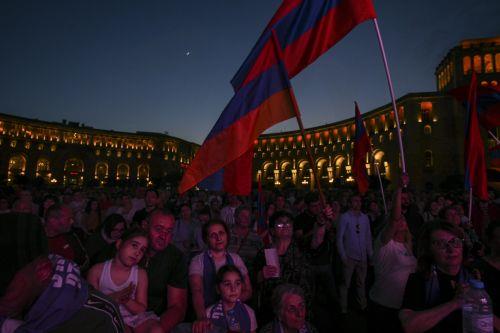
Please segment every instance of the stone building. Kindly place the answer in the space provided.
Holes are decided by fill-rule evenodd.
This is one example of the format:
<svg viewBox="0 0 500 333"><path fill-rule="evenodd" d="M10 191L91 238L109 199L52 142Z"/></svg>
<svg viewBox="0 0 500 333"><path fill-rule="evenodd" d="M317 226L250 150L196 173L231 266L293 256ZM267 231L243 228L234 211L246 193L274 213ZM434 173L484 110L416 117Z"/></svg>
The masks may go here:
<svg viewBox="0 0 500 333"><path fill-rule="evenodd" d="M500 79L500 37L484 39L465 40L451 50L438 66L435 73L437 86L437 92L410 93L399 98L397 102L407 167L407 171L412 179L412 183L421 188L427 183L439 184L449 176L464 174L464 121L465 109L446 93L452 89L469 84L472 69L477 72L479 81L482 85L498 87ZM353 157L354 117L322 126L306 129L305 139L298 131L262 135L255 143L254 160L254 180L262 179L263 184L276 187L289 186L314 188L313 168L317 168L318 176L324 186L337 183L352 182L351 167ZM388 104L363 114L365 125L374 150L365 157L368 174L374 175L378 166L381 176L392 181L398 179L401 171L396 126L392 104ZM311 166L306 154L306 145L310 145L314 158L315 165ZM486 148L494 146L496 142L484 132L484 140ZM495 131L498 138L499 129Z"/></svg>
<svg viewBox="0 0 500 333"><path fill-rule="evenodd" d="M173 175L180 175L182 168L189 164L199 146L181 139L162 134L141 132L130 133L96 129L72 122L56 123L24 118L0 113L0 175L12 183L18 174L33 179L41 176L48 184L71 186L79 186L89 183L104 185L110 182L129 181L135 180L145 184Z"/></svg>

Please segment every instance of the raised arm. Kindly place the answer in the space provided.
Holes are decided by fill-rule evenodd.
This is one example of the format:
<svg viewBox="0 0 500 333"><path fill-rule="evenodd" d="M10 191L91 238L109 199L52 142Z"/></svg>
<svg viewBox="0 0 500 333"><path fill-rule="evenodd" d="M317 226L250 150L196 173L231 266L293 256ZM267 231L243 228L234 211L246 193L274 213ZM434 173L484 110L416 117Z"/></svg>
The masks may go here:
<svg viewBox="0 0 500 333"><path fill-rule="evenodd" d="M453 299L453 300L430 309L421 311L415 311L408 309L402 309L399 313L399 317L403 328L406 333L418 333L428 331L435 326L452 312L461 308L462 302L457 299Z"/></svg>
<svg viewBox="0 0 500 333"><path fill-rule="evenodd" d="M409 181L409 177L405 174L403 174L400 183L398 187L394 193L392 203L393 201L391 213L388 219L387 223L381 232L380 238L382 245L387 244L393 237L397 230L397 224L402 215L401 204L401 197L402 189L408 185Z"/></svg>

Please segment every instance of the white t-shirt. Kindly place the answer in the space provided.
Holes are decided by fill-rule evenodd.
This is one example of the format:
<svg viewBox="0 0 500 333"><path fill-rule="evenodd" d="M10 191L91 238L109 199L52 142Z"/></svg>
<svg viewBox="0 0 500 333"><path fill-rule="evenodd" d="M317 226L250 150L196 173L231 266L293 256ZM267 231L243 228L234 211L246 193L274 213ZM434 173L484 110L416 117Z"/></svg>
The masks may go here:
<svg viewBox="0 0 500 333"><path fill-rule="evenodd" d="M189 275L198 275L203 276L204 272L204 252L192 258L189 268ZM243 261L239 255L235 253L229 253L232 259L234 264L240 271L243 276L248 275L248 271ZM220 260L214 260L215 267L217 272L222 266L226 265L226 258L224 257Z"/></svg>
<svg viewBox="0 0 500 333"><path fill-rule="evenodd" d="M243 304L250 318L250 331L252 331L252 332L257 330L257 324L255 314L252 308L245 304ZM206 315L208 319L214 319L210 317L212 309L217 303L213 305L212 305L207 308L206 309ZM230 330L234 330L236 328L229 327Z"/></svg>
<svg viewBox="0 0 500 333"><path fill-rule="evenodd" d="M383 306L395 309L400 309L407 281L409 274L414 272L416 267L417 261L415 257L408 251L403 243L396 242L391 239L387 244L382 246L380 235L375 242L375 248L373 257L373 261L375 274L375 280L370 292L370 298L375 302Z"/></svg>

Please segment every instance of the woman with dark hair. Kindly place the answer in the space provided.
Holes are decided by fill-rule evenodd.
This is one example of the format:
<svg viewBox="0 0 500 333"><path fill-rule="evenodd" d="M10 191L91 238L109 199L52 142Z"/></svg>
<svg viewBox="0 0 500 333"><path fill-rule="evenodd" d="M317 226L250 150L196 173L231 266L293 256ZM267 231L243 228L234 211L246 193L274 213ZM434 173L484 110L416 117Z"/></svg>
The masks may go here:
<svg viewBox="0 0 500 333"><path fill-rule="evenodd" d="M116 251L115 242L120 239L126 228L125 220L122 215L116 214L110 214L104 221L97 232L90 236L86 242L85 245L90 261L90 266L105 261L114 257Z"/></svg>
<svg viewBox="0 0 500 333"><path fill-rule="evenodd" d="M83 225L86 232L90 234L94 233L97 229L101 223L101 211L98 199L90 198L88 202L84 211L83 220Z"/></svg>
<svg viewBox="0 0 500 333"><path fill-rule="evenodd" d="M210 322L207 318L205 310L208 306L213 304L219 299L216 290L216 274L219 268L227 264L235 265L240 271L243 277L242 284L241 301L246 301L252 296L252 288L248 274L248 270L239 255L227 251L229 232L227 225L222 220L212 220L203 225L202 230L202 235L203 239L207 245L208 249L192 259L189 268L189 281L192 293L192 300L197 319L193 326L193 332L206 332L210 326Z"/></svg>
<svg viewBox="0 0 500 333"><path fill-rule="evenodd" d="M39 216L43 223L45 220L46 214L48 209L52 206L59 203L59 199L55 196L50 194L48 194L44 196L42 203L39 208Z"/></svg>
<svg viewBox="0 0 500 333"><path fill-rule="evenodd" d="M424 225L418 244L418 261L417 272L410 275L406 285L402 308L398 314L405 332L462 332L462 315L463 295L471 276L463 266L464 250L464 235L463 230L455 225L442 221L433 221Z"/></svg>
<svg viewBox="0 0 500 333"><path fill-rule="evenodd" d="M489 254L479 259L475 266L475 268L479 270L481 277L485 285L485 289L492 301L494 314L494 326L497 331L500 331L500 222L490 223L485 230L486 244L490 250Z"/></svg>

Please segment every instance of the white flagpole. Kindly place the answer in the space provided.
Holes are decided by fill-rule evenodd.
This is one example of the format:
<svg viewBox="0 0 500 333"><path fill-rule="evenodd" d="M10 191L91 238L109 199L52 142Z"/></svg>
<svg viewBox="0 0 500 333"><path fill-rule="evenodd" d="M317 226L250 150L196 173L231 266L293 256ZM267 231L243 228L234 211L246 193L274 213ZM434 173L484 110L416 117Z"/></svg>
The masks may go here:
<svg viewBox="0 0 500 333"><path fill-rule="evenodd" d="M472 191L472 187L470 187L469 190L469 210L468 215L469 223L471 223L472 209L473 195Z"/></svg>
<svg viewBox="0 0 500 333"><path fill-rule="evenodd" d="M500 144L500 140L493 134L491 130L488 130L488 132L492 138L496 141L497 144Z"/></svg>
<svg viewBox="0 0 500 333"><path fill-rule="evenodd" d="M387 211L387 207L385 197L385 195L381 178L379 167L377 162L374 162L374 163L378 177L379 181L380 189L382 196L383 203L384 207L385 215L386 217L388 213Z"/></svg>
<svg viewBox="0 0 500 333"><path fill-rule="evenodd" d="M399 147L401 158L402 172L406 174L406 167L405 158L402 139L401 134L400 125L397 107L390 73L383 43L377 19L375 17L373 20L378 39L379 44L382 55L383 60L390 92L394 114L396 122L398 139Z"/></svg>

